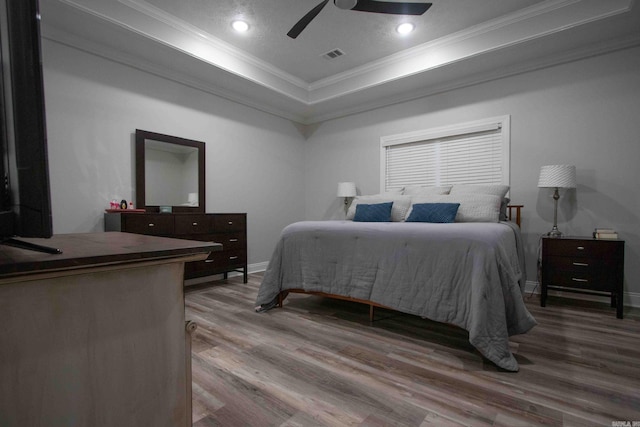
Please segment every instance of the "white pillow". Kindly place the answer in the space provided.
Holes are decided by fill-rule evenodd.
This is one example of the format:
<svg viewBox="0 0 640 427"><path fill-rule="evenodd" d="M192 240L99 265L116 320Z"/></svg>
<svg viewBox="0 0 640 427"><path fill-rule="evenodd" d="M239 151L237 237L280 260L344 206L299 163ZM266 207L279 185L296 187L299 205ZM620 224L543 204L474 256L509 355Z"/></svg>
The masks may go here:
<svg viewBox="0 0 640 427"><path fill-rule="evenodd" d="M416 196L421 195L444 195L449 194L452 186L408 186L404 188L403 194L406 195Z"/></svg>
<svg viewBox="0 0 640 427"><path fill-rule="evenodd" d="M412 204L425 203L460 203L456 216L455 222L499 222L500 216L500 209L502 198L496 195L467 193L461 193L457 194L428 196L417 196L412 199ZM410 208L408 215L412 212Z"/></svg>
<svg viewBox="0 0 640 427"><path fill-rule="evenodd" d="M494 195L500 197L501 201L506 195L509 190L509 186L496 184L494 185L489 184L477 185L466 185L463 184L459 185L453 185L449 194L453 195L462 193L485 194Z"/></svg>
<svg viewBox="0 0 640 427"><path fill-rule="evenodd" d="M399 222L404 221L408 210L411 204L411 196L407 196L395 194L383 193L385 194L381 194L360 196L356 196L348 209L346 219L351 221L354 218L357 204L375 204L389 202L393 202L391 213L391 222Z"/></svg>
<svg viewBox="0 0 640 427"><path fill-rule="evenodd" d="M394 189L381 193L377 194L380 195L388 196L393 195L402 195L403 193L403 189L401 188L399 189Z"/></svg>

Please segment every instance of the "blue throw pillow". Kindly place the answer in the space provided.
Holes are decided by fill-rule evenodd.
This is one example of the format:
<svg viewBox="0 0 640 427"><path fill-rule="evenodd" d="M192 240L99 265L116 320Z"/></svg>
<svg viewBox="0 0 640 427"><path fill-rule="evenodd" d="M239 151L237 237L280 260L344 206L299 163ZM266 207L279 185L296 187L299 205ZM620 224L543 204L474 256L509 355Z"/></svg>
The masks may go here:
<svg viewBox="0 0 640 427"><path fill-rule="evenodd" d="M363 222L391 222L391 211L393 202L385 202L387 203L371 204L357 204L355 215L352 221Z"/></svg>
<svg viewBox="0 0 640 427"><path fill-rule="evenodd" d="M406 222L419 222L442 223L450 223L454 222L460 203L423 203L421 204L414 204L411 212L409 216L406 220Z"/></svg>

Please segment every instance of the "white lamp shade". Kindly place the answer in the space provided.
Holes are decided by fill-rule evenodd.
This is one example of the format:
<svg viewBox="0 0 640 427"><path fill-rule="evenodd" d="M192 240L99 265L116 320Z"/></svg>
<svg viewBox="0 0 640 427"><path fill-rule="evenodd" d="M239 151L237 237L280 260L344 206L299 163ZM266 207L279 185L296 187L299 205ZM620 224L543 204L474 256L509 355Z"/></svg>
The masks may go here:
<svg viewBox="0 0 640 427"><path fill-rule="evenodd" d="M574 165L549 165L547 166L542 166L540 172L538 187L549 188L576 188L576 170Z"/></svg>
<svg viewBox="0 0 640 427"><path fill-rule="evenodd" d="M356 195L356 186L354 182L340 182L338 184L337 197L355 197Z"/></svg>

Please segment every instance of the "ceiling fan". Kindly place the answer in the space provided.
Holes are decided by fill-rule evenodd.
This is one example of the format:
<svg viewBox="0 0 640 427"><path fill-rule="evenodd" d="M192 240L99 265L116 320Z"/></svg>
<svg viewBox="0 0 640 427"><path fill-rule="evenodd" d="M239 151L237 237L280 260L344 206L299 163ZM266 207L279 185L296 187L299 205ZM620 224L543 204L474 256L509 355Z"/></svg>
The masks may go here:
<svg viewBox="0 0 640 427"><path fill-rule="evenodd" d="M389 14L408 15L421 15L427 11L432 5L432 3L394 2L390 2L370 0L333 0L334 4L341 9L368 12ZM315 7L296 23L287 34L291 38L295 39L320 12L330 0L324 0Z"/></svg>

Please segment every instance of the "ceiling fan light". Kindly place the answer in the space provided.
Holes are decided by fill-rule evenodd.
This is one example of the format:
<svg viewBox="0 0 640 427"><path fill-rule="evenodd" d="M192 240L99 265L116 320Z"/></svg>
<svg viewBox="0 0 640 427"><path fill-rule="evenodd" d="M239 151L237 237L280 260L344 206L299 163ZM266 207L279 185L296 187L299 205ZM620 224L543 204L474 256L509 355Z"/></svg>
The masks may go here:
<svg viewBox="0 0 640 427"><path fill-rule="evenodd" d="M357 2L357 0L334 0L334 3L338 8L347 10L351 9L356 6Z"/></svg>
<svg viewBox="0 0 640 427"><path fill-rule="evenodd" d="M232 22L232 28L236 31L242 33L248 31L249 27L248 23L244 21L240 20L237 20Z"/></svg>
<svg viewBox="0 0 640 427"><path fill-rule="evenodd" d="M410 23L401 23L396 29L396 30L399 34L404 35L411 33L415 28L414 24Z"/></svg>

